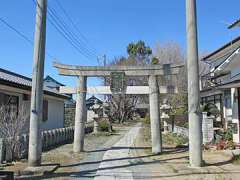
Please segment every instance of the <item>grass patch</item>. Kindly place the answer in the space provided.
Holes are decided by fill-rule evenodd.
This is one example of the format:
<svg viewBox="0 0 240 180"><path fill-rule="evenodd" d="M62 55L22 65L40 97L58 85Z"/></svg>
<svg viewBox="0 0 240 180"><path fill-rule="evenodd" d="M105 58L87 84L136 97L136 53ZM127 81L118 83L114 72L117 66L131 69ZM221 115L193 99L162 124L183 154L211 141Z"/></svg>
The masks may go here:
<svg viewBox="0 0 240 180"><path fill-rule="evenodd" d="M103 132L109 132L109 122L107 120L103 120L99 122L99 130Z"/></svg>
<svg viewBox="0 0 240 180"><path fill-rule="evenodd" d="M163 144L170 145L178 146L183 145L187 143L188 143L188 138L184 136L176 134L177 133L166 133L168 134L163 134Z"/></svg>
<svg viewBox="0 0 240 180"><path fill-rule="evenodd" d="M240 155L235 155L232 160L233 160L233 164L240 165Z"/></svg>
<svg viewBox="0 0 240 180"><path fill-rule="evenodd" d="M142 121L144 124L148 124L149 126L150 122L150 114L148 112L146 115L142 120Z"/></svg>

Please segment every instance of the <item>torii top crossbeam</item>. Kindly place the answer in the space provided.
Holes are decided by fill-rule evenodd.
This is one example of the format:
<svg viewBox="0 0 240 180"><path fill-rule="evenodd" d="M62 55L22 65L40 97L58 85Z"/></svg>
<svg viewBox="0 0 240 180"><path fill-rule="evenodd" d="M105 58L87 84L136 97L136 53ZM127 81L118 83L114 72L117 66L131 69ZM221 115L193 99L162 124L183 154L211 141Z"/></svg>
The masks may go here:
<svg viewBox="0 0 240 180"><path fill-rule="evenodd" d="M164 75L164 69L162 65L148 65L128 66L82 66L68 65L57 63L55 63L57 62L53 63L53 66L58 69L60 75L71 76L84 76L93 77L102 76L102 77L106 76L110 76L111 72L124 72L126 76L141 76L160 75ZM169 74L176 74L178 73L180 68L184 66L182 65L170 65L171 73Z"/></svg>

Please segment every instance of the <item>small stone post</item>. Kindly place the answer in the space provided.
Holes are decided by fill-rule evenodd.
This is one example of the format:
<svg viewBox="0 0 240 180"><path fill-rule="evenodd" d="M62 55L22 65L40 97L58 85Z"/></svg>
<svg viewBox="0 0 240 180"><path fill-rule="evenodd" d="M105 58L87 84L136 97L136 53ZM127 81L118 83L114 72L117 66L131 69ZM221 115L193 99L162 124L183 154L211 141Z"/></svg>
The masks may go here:
<svg viewBox="0 0 240 180"><path fill-rule="evenodd" d="M85 127L85 123L87 115L86 109L86 93L87 89L86 85L87 81L87 78L82 76L79 76L78 79L76 102L75 122L74 137L74 141L73 150L76 154L77 153L84 151L84 143Z"/></svg>
<svg viewBox="0 0 240 180"><path fill-rule="evenodd" d="M95 134L99 133L99 121L98 123L99 118L94 118L94 124L93 133Z"/></svg>
<svg viewBox="0 0 240 180"><path fill-rule="evenodd" d="M159 87L157 81L157 76L152 75L150 76L149 77L149 88L150 90L149 95L150 113L151 129L152 147L152 153L154 154L158 154L162 152L162 136L161 129L160 116L159 97Z"/></svg>
<svg viewBox="0 0 240 180"><path fill-rule="evenodd" d="M198 49L197 26L197 21L196 4L196 0L186 0L186 4L187 26L187 60L188 82L188 101L189 123L189 150L190 166L195 167L202 167L202 134L200 106L200 97L199 80L199 76L198 53Z"/></svg>

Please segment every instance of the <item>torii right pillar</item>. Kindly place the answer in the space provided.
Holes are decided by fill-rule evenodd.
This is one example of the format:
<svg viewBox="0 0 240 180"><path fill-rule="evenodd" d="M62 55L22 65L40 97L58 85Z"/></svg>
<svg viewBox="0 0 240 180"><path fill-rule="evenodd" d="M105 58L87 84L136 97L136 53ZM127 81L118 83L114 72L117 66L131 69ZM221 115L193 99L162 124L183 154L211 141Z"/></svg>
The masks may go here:
<svg viewBox="0 0 240 180"><path fill-rule="evenodd" d="M190 167L202 167L202 134L200 106L200 97L199 80L198 49L197 26L196 0L186 0L187 32L187 60L188 82L188 96L189 128L189 149Z"/></svg>

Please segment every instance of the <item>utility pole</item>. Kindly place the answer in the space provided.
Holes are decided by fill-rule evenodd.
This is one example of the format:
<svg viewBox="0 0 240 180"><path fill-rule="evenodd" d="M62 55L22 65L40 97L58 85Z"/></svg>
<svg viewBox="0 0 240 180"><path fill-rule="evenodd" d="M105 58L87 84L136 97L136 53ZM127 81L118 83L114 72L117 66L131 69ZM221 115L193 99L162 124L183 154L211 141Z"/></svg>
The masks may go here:
<svg viewBox="0 0 240 180"><path fill-rule="evenodd" d="M33 64L32 85L31 100L30 119L29 140L28 163L29 167L33 167L41 165L41 155L42 151L41 132L42 113L43 105L43 86L44 68L45 54L46 32L46 24L47 4L47 0L37 0L37 4L36 21L35 29L34 50L34 60Z"/></svg>
<svg viewBox="0 0 240 180"><path fill-rule="evenodd" d="M197 25L197 19L196 0L186 0L186 4L187 36L187 60L188 82L188 96L189 128L189 145L190 167L202 167L202 134L200 106L200 99L199 80L199 76L198 53L198 48Z"/></svg>
<svg viewBox="0 0 240 180"><path fill-rule="evenodd" d="M105 68L106 65L106 55L104 53L103 58L103 64ZM104 86L108 85L107 84L107 80L105 76L104 78ZM108 100L107 99L107 95L104 95L104 101Z"/></svg>
<svg viewBox="0 0 240 180"><path fill-rule="evenodd" d="M105 67L107 63L106 57L105 53L103 56L98 56L97 59L99 65L103 65ZM104 78L104 86L108 85L107 84L107 80L105 76ZM108 100L107 99L107 95L103 95L104 97L104 101Z"/></svg>

